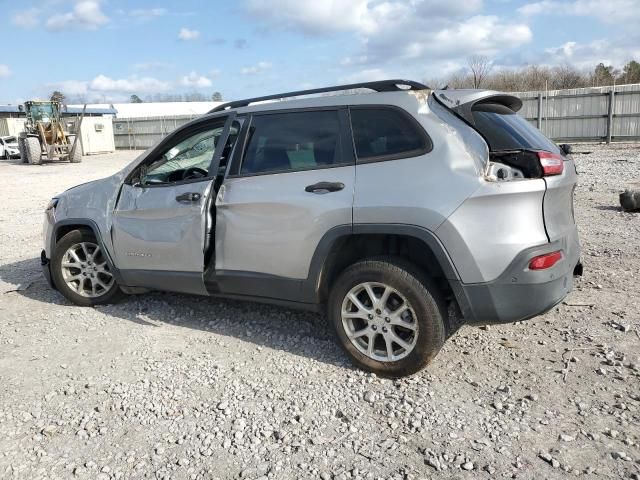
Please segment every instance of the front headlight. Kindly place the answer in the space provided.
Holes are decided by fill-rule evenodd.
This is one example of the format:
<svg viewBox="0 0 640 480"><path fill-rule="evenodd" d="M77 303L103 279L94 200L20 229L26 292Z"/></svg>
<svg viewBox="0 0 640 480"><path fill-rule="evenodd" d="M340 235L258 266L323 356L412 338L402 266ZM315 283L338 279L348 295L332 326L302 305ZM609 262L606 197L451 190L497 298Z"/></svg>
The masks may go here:
<svg viewBox="0 0 640 480"><path fill-rule="evenodd" d="M58 198L55 197L51 199L46 208L45 211L48 212L55 209L58 203Z"/></svg>

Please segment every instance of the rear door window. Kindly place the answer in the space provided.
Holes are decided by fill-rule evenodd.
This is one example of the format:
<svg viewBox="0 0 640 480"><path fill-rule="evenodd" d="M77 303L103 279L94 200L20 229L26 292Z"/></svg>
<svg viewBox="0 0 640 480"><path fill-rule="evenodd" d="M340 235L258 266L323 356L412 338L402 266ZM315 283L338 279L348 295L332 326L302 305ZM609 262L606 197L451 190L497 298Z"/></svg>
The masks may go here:
<svg viewBox="0 0 640 480"><path fill-rule="evenodd" d="M343 163L339 115L337 110L276 113L256 115L252 118L248 136L247 147L240 171L243 175L303 170L329 167Z"/></svg>
<svg viewBox="0 0 640 480"><path fill-rule="evenodd" d="M520 150L540 150L555 153L561 153L558 147L525 119L506 106L494 103L486 103L484 104L477 104L473 107L472 114L475 127L488 143L491 151Z"/></svg>
<svg viewBox="0 0 640 480"><path fill-rule="evenodd" d="M395 108L385 107L351 107L350 113L355 147L358 161L378 161L419 156L431 150L431 141L422 127L410 115Z"/></svg>

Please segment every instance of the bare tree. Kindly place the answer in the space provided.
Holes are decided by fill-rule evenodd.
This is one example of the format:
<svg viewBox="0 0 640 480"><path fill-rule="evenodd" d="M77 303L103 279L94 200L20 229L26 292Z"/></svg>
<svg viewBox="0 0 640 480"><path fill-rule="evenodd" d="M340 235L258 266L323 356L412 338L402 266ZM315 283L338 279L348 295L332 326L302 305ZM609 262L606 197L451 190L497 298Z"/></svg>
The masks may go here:
<svg viewBox="0 0 640 480"><path fill-rule="evenodd" d="M470 57L469 57L467 61L469 69L471 70L471 74L473 82L473 88L480 88L492 69L492 63L487 57L480 55L475 55Z"/></svg>

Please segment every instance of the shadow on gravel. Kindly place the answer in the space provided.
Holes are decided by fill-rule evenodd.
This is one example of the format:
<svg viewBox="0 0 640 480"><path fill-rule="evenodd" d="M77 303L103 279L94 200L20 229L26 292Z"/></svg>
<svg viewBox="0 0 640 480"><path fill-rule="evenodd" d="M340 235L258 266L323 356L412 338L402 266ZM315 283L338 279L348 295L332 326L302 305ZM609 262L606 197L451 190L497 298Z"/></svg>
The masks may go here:
<svg viewBox="0 0 640 480"><path fill-rule="evenodd" d="M256 303L164 292L153 292L145 294L129 296L118 304L96 307L100 312L147 327L158 327L162 322L220 335L235 337L263 347L284 351L338 366L350 368L350 364L334 339L334 335L324 316L308 312L291 310L281 307ZM77 309L58 292L49 287L42 273L39 257L12 263L0 265L0 281L7 283L0 290L0 299L9 295L20 295L34 301Z"/></svg>
<svg viewBox="0 0 640 480"><path fill-rule="evenodd" d="M615 211L619 212L623 210L622 209L620 206L604 205L599 205L594 207L596 209L606 211Z"/></svg>
<svg viewBox="0 0 640 480"><path fill-rule="evenodd" d="M41 167L54 166L61 163L71 165L70 163L65 161L49 160L46 159L42 161L42 163L38 165L32 165L28 163L23 162L20 158L14 158L10 159L0 159L0 165L18 165L27 167L32 168L37 167Z"/></svg>

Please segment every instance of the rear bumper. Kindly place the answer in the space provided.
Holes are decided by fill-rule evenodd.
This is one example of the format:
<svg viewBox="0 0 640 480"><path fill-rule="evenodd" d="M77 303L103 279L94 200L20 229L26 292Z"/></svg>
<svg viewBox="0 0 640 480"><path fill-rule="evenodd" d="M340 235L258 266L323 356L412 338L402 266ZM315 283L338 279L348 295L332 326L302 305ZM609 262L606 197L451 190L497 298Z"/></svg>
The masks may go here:
<svg viewBox="0 0 640 480"><path fill-rule="evenodd" d="M55 285L53 282L50 267L50 260L46 256L46 252L42 249L41 256L41 263L43 274L51 288L56 289Z"/></svg>
<svg viewBox="0 0 640 480"><path fill-rule="evenodd" d="M564 299L573 287L573 276L580 261L580 247L576 235L546 245L530 248L520 253L505 272L496 281L478 284L460 284L457 291L458 297L462 297L461 308L466 323L478 325L509 323L529 319L547 312ZM532 257L559 250L563 252L563 259L549 269L534 271L527 268Z"/></svg>

